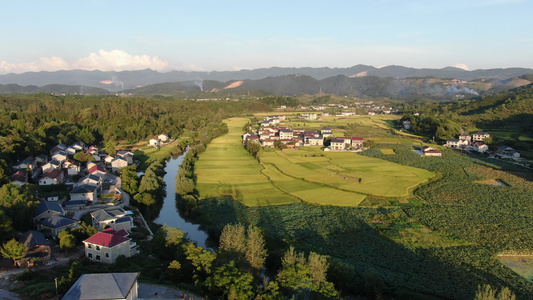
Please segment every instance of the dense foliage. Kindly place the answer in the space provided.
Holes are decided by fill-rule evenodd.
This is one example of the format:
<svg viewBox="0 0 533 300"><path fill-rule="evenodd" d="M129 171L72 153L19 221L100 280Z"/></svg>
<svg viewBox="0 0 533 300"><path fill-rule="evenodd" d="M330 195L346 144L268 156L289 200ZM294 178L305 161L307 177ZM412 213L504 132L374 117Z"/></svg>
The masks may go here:
<svg viewBox="0 0 533 300"><path fill-rule="evenodd" d="M504 144L522 150L533 151L533 145L531 133L533 132L533 85L528 85L509 92L482 96L466 100L441 104L433 103L426 103L419 105L403 105L403 111L404 115L402 120L410 120L414 131L430 137L434 136L438 139L443 140L450 138L456 138L462 128L469 132L482 129L491 133L496 144L500 145ZM520 138L521 135L529 138Z"/></svg>
<svg viewBox="0 0 533 300"><path fill-rule="evenodd" d="M173 137L177 137L184 133L193 138L201 129L208 127L210 123L220 123L223 118L248 111L261 111L269 108L264 104L256 101L236 102L213 101L201 102L174 100L161 100L134 98L124 98L112 96L57 96L41 94L26 96L0 96L0 159L8 163L22 159L29 155L36 155L40 153L47 153L49 149L58 143L70 143L81 141L87 144L106 144L124 140L134 143L160 133L166 133Z"/></svg>

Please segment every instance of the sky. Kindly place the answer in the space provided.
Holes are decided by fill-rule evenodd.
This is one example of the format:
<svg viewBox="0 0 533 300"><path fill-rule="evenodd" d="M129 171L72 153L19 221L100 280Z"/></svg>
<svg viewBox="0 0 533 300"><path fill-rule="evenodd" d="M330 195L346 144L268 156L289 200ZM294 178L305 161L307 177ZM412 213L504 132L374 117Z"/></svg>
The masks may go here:
<svg viewBox="0 0 533 300"><path fill-rule="evenodd" d="M150 69L163 72L175 70L188 71L221 71L277 67L349 67L360 64L378 67L397 65L416 68L440 68L452 66L470 70L514 67L533 68L533 28L530 21L533 10L533 0L331 0L326 1L276 0L218 1L196 0L183 1L179 0L140 1L134 0L80 1L28 0L20 1L0 0L2 19L0 27L0 74L77 69L111 71Z"/></svg>

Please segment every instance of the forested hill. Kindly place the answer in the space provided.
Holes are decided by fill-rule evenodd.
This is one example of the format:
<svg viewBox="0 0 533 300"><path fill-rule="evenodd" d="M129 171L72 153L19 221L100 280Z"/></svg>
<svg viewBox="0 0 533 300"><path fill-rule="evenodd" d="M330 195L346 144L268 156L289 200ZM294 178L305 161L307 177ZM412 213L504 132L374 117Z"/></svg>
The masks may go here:
<svg viewBox="0 0 533 300"><path fill-rule="evenodd" d="M330 68L326 67L318 68L305 67L299 68L292 68L276 67L247 70L202 72L196 71L175 71L163 73L147 69L143 70L115 72L73 70L49 72L30 72L19 74L12 74L0 75L0 84L11 84L43 86L49 84L81 85L98 87L116 91L154 84L170 82L200 81L209 80L224 82L231 80L257 80L269 77L276 77L297 74L309 76L319 80L340 75L351 77L373 76L383 78L389 77L393 78L430 77L442 79L449 78L456 78L462 80L470 81L483 78L501 80L517 77L527 74L533 74L533 69L519 68L493 69L484 69L470 71L452 67L448 67L440 69L431 69L427 68L419 69L393 65L380 68L360 64L346 68Z"/></svg>
<svg viewBox="0 0 533 300"><path fill-rule="evenodd" d="M0 94L34 94L38 93L61 94L97 94L102 95L111 94L108 90L100 88L78 85L79 86L70 85L54 84L50 84L40 87L33 85L26 86L22 86L17 84L8 84L4 85L0 84Z"/></svg>
<svg viewBox="0 0 533 300"><path fill-rule="evenodd" d="M466 100L438 104L434 103L417 106L405 105L404 110L404 119L410 119L413 124L413 129L418 132L433 135L442 140L450 138L457 138L463 128L468 132L478 130L489 131L493 139L493 145L507 145L523 151L531 157L533 153L533 83L510 91L476 97ZM420 114L415 117L415 113Z"/></svg>
<svg viewBox="0 0 533 300"><path fill-rule="evenodd" d="M224 82L214 81L167 83L148 86L125 91L134 95L147 96L156 94L171 95L182 95L196 91L196 97L209 97L215 95L239 95L252 93L259 96L272 95L295 96L305 94L325 94L363 98L391 98L403 100L429 99L442 100L447 100L473 96L481 94L488 94L511 89L532 83L530 76L525 76L503 80L486 80L464 81L456 79L418 78L382 78L374 76L352 77L341 75L318 80L310 76L302 75L287 75L276 77L269 77L257 80L233 80Z"/></svg>
<svg viewBox="0 0 533 300"><path fill-rule="evenodd" d="M0 96L0 185L6 174L2 169L31 155L46 153L54 146L60 143L70 144L80 140L89 145L102 145L112 150L119 141L136 143L163 132L175 137L182 135L192 136L211 123L220 123L222 119L241 113L269 111L271 107L259 101L240 101L236 102L216 101L201 102L187 101L177 101L134 98L123 98L115 96L62 96L43 94L18 96Z"/></svg>
<svg viewBox="0 0 533 300"><path fill-rule="evenodd" d="M532 76L524 76L502 80L483 80L465 81L457 79L439 79L431 77L421 78L401 78L369 76L351 77L340 75L319 80L307 75L286 75L255 80L232 80L224 82L211 80L159 83L117 92L137 96L146 96L161 95L192 99L209 98L221 98L230 96L247 95L261 96L270 95L292 96L324 94L362 98L389 98L409 101L421 99L448 100L500 92L532 83ZM16 85L0 85L0 94L25 94L42 92L56 94L110 94L108 90L83 86L48 85L43 87L31 86L23 87Z"/></svg>

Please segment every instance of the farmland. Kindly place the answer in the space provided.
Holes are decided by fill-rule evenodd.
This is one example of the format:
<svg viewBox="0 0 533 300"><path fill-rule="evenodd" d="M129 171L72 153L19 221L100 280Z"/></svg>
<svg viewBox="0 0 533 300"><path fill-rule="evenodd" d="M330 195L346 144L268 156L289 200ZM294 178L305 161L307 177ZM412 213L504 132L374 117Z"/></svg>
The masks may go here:
<svg viewBox="0 0 533 300"><path fill-rule="evenodd" d="M201 157L196 166L197 187L201 198L216 197L229 194L247 206L277 205L303 201L309 203L345 206L357 206L368 196L391 197L408 197L414 188L425 182L436 174L425 170L403 166L383 160L363 156L349 152L323 152L319 147L306 147L299 150L285 151L261 151L259 158L260 163L251 157L242 146L241 136L243 127L247 120L243 118L235 118L227 121L229 134L213 141L206 152Z"/></svg>
<svg viewBox="0 0 533 300"><path fill-rule="evenodd" d="M414 145L420 145L420 140L407 134L384 128L375 124L387 124L386 118L360 122L358 126L368 126L376 145L359 153L321 152L318 148L308 147L288 151L262 150L259 156L260 164L245 151L235 135L236 146L218 145L219 138L197 162L199 173L220 165L208 174L219 177L198 176L200 196L209 193L211 198L200 201L207 228L217 233L224 224L239 222L254 224L263 229L270 242L282 248L288 244L304 251L313 251L329 256L332 270L330 275L340 289L357 293L364 287L367 273L371 271L377 273L383 282L385 290L399 299L423 299L433 297L451 299L472 299L478 285L487 283L497 287L507 286L521 299L527 299L533 292L533 284L502 263L497 257L498 253L513 252L531 254L533 241L533 208L531 202L533 195L533 184L519 176L527 177L523 169L503 162L482 157L471 157L443 148L443 157L422 157L412 151ZM238 155L259 173L248 174L261 181L265 190L262 199L270 199L270 192L287 197L276 205L264 206L261 201L249 202L240 181L225 184L241 192L234 193L222 183L226 181L215 173L226 174L217 159L225 159L221 150L212 146L224 148L233 155ZM306 128L330 127L339 134L352 128L347 118L342 125L329 121L303 122ZM505 182L508 186L481 184L495 181ZM235 123L229 128L240 129L243 123ZM210 163L202 162L205 156L209 157ZM208 185L207 178L216 184ZM214 197L224 194L232 197ZM219 154L210 153L215 149Z"/></svg>
<svg viewBox="0 0 533 300"><path fill-rule="evenodd" d="M214 140L209 146L206 152L202 154L201 158L196 165L195 172L197 179L197 188L200 192L200 197L204 198L217 197L223 195L231 195L237 200L251 206L289 204L300 201L298 199L287 195L271 184L267 177L261 173L262 167L248 153L242 146L241 137L241 128L246 123L246 119L231 119L227 121L229 130L228 134Z"/></svg>

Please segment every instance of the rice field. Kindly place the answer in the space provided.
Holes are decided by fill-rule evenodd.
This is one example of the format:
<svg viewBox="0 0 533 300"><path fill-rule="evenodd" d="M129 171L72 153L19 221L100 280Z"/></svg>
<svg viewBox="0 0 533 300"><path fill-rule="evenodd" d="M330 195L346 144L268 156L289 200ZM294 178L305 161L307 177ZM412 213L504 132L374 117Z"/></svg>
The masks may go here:
<svg viewBox="0 0 533 300"><path fill-rule="evenodd" d="M315 183L322 184L328 187L363 194L384 197L407 197L415 187L431 178L434 174L426 170L400 165L379 159L362 156L351 152L323 152L319 148L307 147L301 150L266 152L261 153L260 159L262 163L269 163L274 165L285 175Z"/></svg>
<svg viewBox="0 0 533 300"><path fill-rule="evenodd" d="M381 152L386 155L394 155L395 153L393 149L380 149Z"/></svg>
<svg viewBox="0 0 533 300"><path fill-rule="evenodd" d="M240 119L231 119L227 121L229 128L229 133L212 141L206 152L202 153L200 158L195 165L195 172L197 184L197 189L200 193L201 198L217 197L223 195L231 195L237 200L249 206L260 206L286 204L291 203L300 202L300 200L284 193L274 186L261 172L263 168L242 146L241 135L241 130L247 119L242 118Z"/></svg>
<svg viewBox="0 0 533 300"><path fill-rule="evenodd" d="M214 140L196 163L195 170L197 188L201 198L217 197L223 195L230 195L235 199L248 206L278 205L299 202L304 202L322 205L357 206L369 195L381 197L407 197L415 187L431 178L434 174L428 171L411 167L402 166L394 163L349 152L324 152L318 147L303 147L297 150L282 151L270 149L259 153L259 161L250 156L242 145L242 128L248 119L244 118L234 118L226 121L229 128L229 133ZM392 149L382 149L393 153Z"/></svg>

